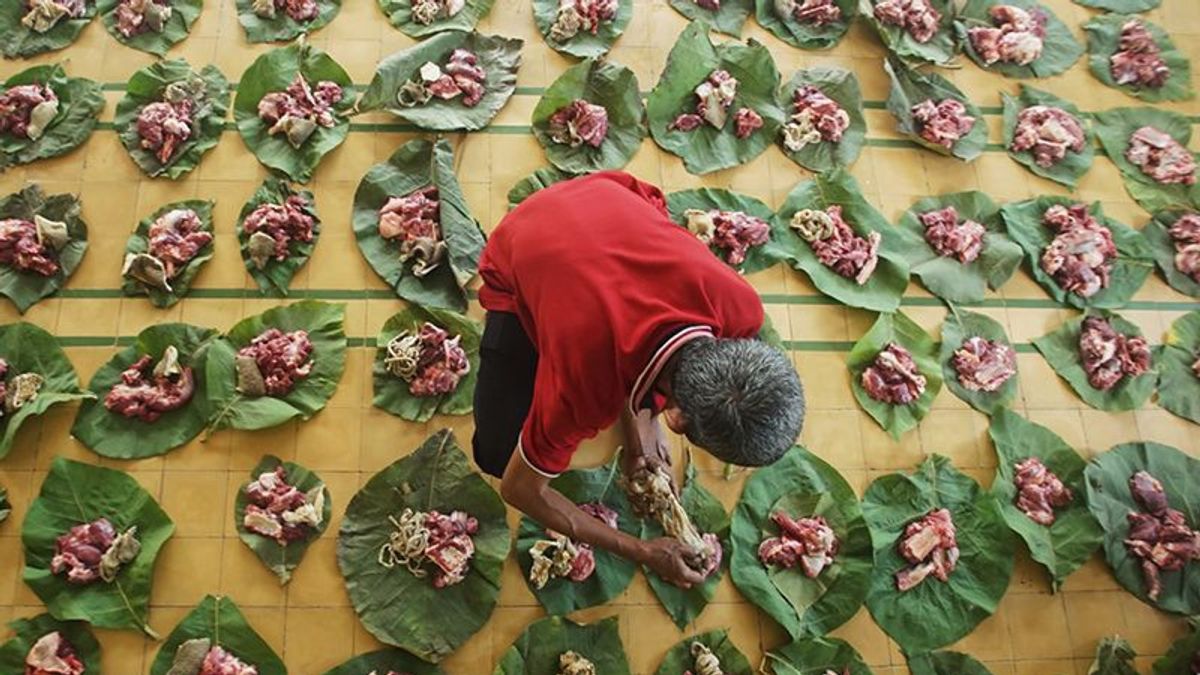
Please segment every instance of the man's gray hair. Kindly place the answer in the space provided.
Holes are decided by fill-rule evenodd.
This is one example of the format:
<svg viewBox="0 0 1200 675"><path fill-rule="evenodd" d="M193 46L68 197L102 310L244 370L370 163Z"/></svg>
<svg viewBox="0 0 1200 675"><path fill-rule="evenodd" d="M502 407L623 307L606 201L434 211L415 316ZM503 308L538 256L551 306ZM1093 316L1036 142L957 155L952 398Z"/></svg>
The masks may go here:
<svg viewBox="0 0 1200 675"><path fill-rule="evenodd" d="M793 445L801 430L805 415L805 399L802 385L790 359L778 349L756 339L702 339L691 341L680 347L671 380L672 394L684 417L686 437L718 458L742 466L761 466L773 463Z"/></svg>

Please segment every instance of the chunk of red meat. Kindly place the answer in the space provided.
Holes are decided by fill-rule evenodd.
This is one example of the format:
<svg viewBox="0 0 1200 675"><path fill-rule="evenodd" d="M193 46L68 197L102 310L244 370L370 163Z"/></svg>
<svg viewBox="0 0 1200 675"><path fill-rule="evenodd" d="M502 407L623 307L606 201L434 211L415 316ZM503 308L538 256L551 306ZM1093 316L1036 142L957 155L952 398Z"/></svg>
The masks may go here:
<svg viewBox="0 0 1200 675"><path fill-rule="evenodd" d="M931 143L950 149L963 137L969 133L976 122L976 118L967 114L966 106L958 100L948 98L937 102L927 99L914 106L911 110L912 116L922 138Z"/></svg>
<svg viewBox="0 0 1200 675"><path fill-rule="evenodd" d="M1145 126L1136 130L1131 136L1124 154L1127 159L1141 170L1144 174L1159 184L1172 184L1193 185L1196 181L1196 165L1195 158L1189 150L1168 134L1154 127Z"/></svg>
<svg viewBox="0 0 1200 675"><path fill-rule="evenodd" d="M73 645L58 630L41 636L34 644L25 657L23 675L82 675L87 668L78 655Z"/></svg>
<svg viewBox="0 0 1200 675"><path fill-rule="evenodd" d="M1039 266L1065 291L1089 298L1108 286L1112 262L1117 256L1117 250L1113 241L1111 231L1091 215L1086 204L1081 203L1069 206L1055 205L1047 209L1043 215L1043 223L1055 231L1055 237L1042 253Z"/></svg>
<svg viewBox="0 0 1200 675"><path fill-rule="evenodd" d="M1147 342L1143 337L1118 333L1109 320L1096 316L1089 316L1084 318L1079 339L1079 353L1089 384L1096 389L1106 391L1114 387L1123 379L1136 377L1146 372L1150 365L1150 350Z"/></svg>
<svg viewBox="0 0 1200 675"><path fill-rule="evenodd" d="M142 108L138 115L135 125L142 148L152 152L162 165L168 163L178 149L191 137L193 129L193 112L194 102L188 98L177 102L159 101L148 104Z"/></svg>
<svg viewBox="0 0 1200 675"><path fill-rule="evenodd" d="M761 116L755 111L748 107L742 107L737 110L734 116L735 124L735 136L740 139L748 138L752 134L759 129L763 127L764 122Z"/></svg>
<svg viewBox="0 0 1200 675"><path fill-rule="evenodd" d="M693 131L701 126L704 121L699 115L691 113L683 113L676 117L668 127L668 130L675 130L687 132Z"/></svg>
<svg viewBox="0 0 1200 675"><path fill-rule="evenodd" d="M1147 26L1141 21L1135 18L1126 22L1122 27L1117 51L1110 58L1110 72L1117 85L1131 85L1136 87L1161 88L1170 76L1170 68L1161 55L1161 50L1155 41Z"/></svg>
<svg viewBox="0 0 1200 675"><path fill-rule="evenodd" d="M183 407L192 399L195 389L193 368L181 365L177 372L155 373L155 364L151 355L144 355L122 373L119 380L105 396L104 405L110 411L128 418L136 418L146 422L153 422L166 413Z"/></svg>
<svg viewBox="0 0 1200 675"><path fill-rule="evenodd" d="M920 398L926 390L927 380L920 372L909 351L899 344L893 342L888 344L879 353L871 364L861 374L860 383L870 397L876 400L894 405L908 405Z"/></svg>
<svg viewBox="0 0 1200 675"><path fill-rule="evenodd" d="M478 532L478 520L461 511L455 511L447 515L434 510L426 514L425 526L430 533L425 553L428 559L436 566L432 581L434 588L441 588L461 582L467 573L470 560L473 556L475 549L472 537Z"/></svg>
<svg viewBox="0 0 1200 675"><path fill-rule="evenodd" d="M692 0L699 7L706 10L715 12L720 10L720 0Z"/></svg>
<svg viewBox="0 0 1200 675"><path fill-rule="evenodd" d="M929 0L879 0L875 5L873 12L876 19L883 23L899 27L920 43L927 43L937 34L942 16L940 12L934 8Z"/></svg>
<svg viewBox="0 0 1200 675"><path fill-rule="evenodd" d="M793 95L793 112L785 128L785 143L790 150L798 151L808 144L822 141L839 142L850 123L849 114L836 102L815 86L806 85L796 89Z"/></svg>
<svg viewBox="0 0 1200 675"><path fill-rule="evenodd" d="M560 0L558 11L549 32L551 39L556 42L564 42L572 38L580 32L585 32L593 35L597 34L602 24L614 20L620 5L618 0Z"/></svg>
<svg viewBox="0 0 1200 675"><path fill-rule="evenodd" d="M965 388L971 391L993 392L999 390L1017 371L1015 351L1008 345L998 341L990 340L977 336L972 336L963 342L961 347L954 352L951 363L960 384Z"/></svg>
<svg viewBox="0 0 1200 675"><path fill-rule="evenodd" d="M60 270L54 250L39 241L36 225L31 221L19 219L0 219L0 265L4 265L22 272L31 272L46 277L54 276Z"/></svg>
<svg viewBox="0 0 1200 675"><path fill-rule="evenodd" d="M290 483L285 469L281 464L274 471L262 473L243 490L248 500L243 520L243 527L257 534L273 539L281 545L307 538L320 522L322 514L309 504L308 495Z"/></svg>
<svg viewBox="0 0 1200 675"><path fill-rule="evenodd" d="M548 127L547 131L552 141L574 148L586 144L594 148L600 148L607 134L608 126L608 117L606 109L600 105L593 104L583 99L576 99L552 114L547 123Z"/></svg>
<svg viewBox="0 0 1200 675"><path fill-rule="evenodd" d="M967 219L960 220L955 207L948 206L942 209L919 214L918 218L924 226L924 238L940 256L954 258L965 265L974 262L982 252L986 228L978 222Z"/></svg>
<svg viewBox="0 0 1200 675"><path fill-rule="evenodd" d="M270 237L274 242L273 260L284 261L289 257L289 247L292 242L308 243L313 241L314 229L316 222L308 210L310 206L307 200L299 194L288 195L283 204L265 203L260 205L246 217L241 228L248 235L260 232Z"/></svg>
<svg viewBox="0 0 1200 675"><path fill-rule="evenodd" d="M707 210L690 209L685 212L688 227L703 243L720 249L726 262L733 266L743 264L750 247L765 244L769 239L770 225L764 220L739 211Z"/></svg>
<svg viewBox="0 0 1200 675"><path fill-rule="evenodd" d="M206 655L197 675L259 675L256 667L248 664L219 646L213 646Z"/></svg>
<svg viewBox="0 0 1200 675"><path fill-rule="evenodd" d="M979 26L968 28L968 39L979 58L987 65L1003 62L1018 65L1027 65L1041 56L1047 16L1040 9L1028 10L1012 5L993 5L989 12L994 27Z"/></svg>
<svg viewBox="0 0 1200 675"><path fill-rule="evenodd" d="M842 217L841 205L832 205L824 211L808 209L797 212L789 225L809 244L819 261L841 276L853 280L860 285L865 284L877 266L879 245L881 241L880 233L872 231L865 237L858 235Z"/></svg>
<svg viewBox="0 0 1200 675"><path fill-rule="evenodd" d="M802 24L817 26L822 26L838 21L842 18L841 8L832 0L775 0L774 4L777 15L785 21L790 19Z"/></svg>
<svg viewBox="0 0 1200 675"><path fill-rule="evenodd" d="M738 80L725 70L713 70L694 90L696 101L694 112L683 112L668 126L669 130L691 131L699 127L701 122L706 122L715 129L723 129L728 118L728 111L734 101L739 84ZM754 124L752 119L748 119L742 123Z"/></svg>
<svg viewBox="0 0 1200 675"><path fill-rule="evenodd" d="M1130 528L1124 543L1130 554L1140 560L1148 597L1155 601L1161 593L1161 572L1180 571L1191 562L1200 559L1200 533L1191 528L1182 512L1170 507L1161 482L1145 471L1139 471L1132 475L1129 482L1131 495L1144 512L1130 512L1127 517Z"/></svg>
<svg viewBox="0 0 1200 675"><path fill-rule="evenodd" d="M478 58L476 54L464 49L454 49L444 69L447 74L453 77L456 86L463 94L462 104L467 107L474 107L481 101L485 94L486 73L478 64Z"/></svg>
<svg viewBox="0 0 1200 675"><path fill-rule="evenodd" d="M461 379L470 372L470 364L465 350L461 345L461 334L451 337L447 331L430 322L425 322L418 332L419 348L414 377L409 381L409 390L412 395L420 397L442 396L452 393L456 390Z"/></svg>
<svg viewBox="0 0 1200 675"><path fill-rule="evenodd" d="M58 97L49 85L35 84L12 86L0 93L0 133L6 133L18 138L30 138L30 123L35 107L44 104L58 105Z"/></svg>
<svg viewBox="0 0 1200 675"><path fill-rule="evenodd" d="M931 574L938 580L946 582L956 567L959 556L955 529L950 512L944 508L931 511L921 518L907 525L898 543L899 554L912 565L895 573L898 589L902 592L909 590L922 582Z"/></svg>
<svg viewBox="0 0 1200 675"><path fill-rule="evenodd" d="M791 569L799 564L806 577L815 578L833 563L840 546L839 539L823 517L819 515L795 519L780 510L772 514L770 519L779 527L780 535L762 541L758 549L759 560L765 565Z"/></svg>
<svg viewBox="0 0 1200 675"><path fill-rule="evenodd" d="M120 0L115 10L116 28L126 39L148 32L162 32L165 23L172 14L172 8L169 0Z"/></svg>
<svg viewBox="0 0 1200 675"><path fill-rule="evenodd" d="M1036 457L1029 457L1015 465L1014 484L1017 490L1016 505L1025 515L1038 524L1049 526L1056 521L1055 509L1067 506L1073 499L1072 491L1063 484L1060 478Z"/></svg>
<svg viewBox="0 0 1200 675"><path fill-rule="evenodd" d="M1192 212L1180 216L1170 227L1168 231L1175 249L1174 262L1176 269L1196 282L1200 284L1200 214Z"/></svg>
<svg viewBox="0 0 1200 675"><path fill-rule="evenodd" d="M66 574L68 582L72 584L87 584L100 579L100 563L103 555L113 543L117 536L115 528L107 518L102 517L94 521L73 526L67 532L56 539L55 552L50 565L52 574Z"/></svg>
<svg viewBox="0 0 1200 675"><path fill-rule="evenodd" d="M341 86L331 81L318 81L315 86L309 84L300 73L284 90L268 93L258 102L257 109L258 116L269 125L269 134L288 133L290 123L297 121L305 121L319 127L330 128L336 125L337 121L333 107L343 99L344 92Z"/></svg>
<svg viewBox="0 0 1200 675"><path fill-rule="evenodd" d="M380 211L379 233L384 239L396 241L399 245L401 263L415 260L412 268L413 274L420 278L437 268L446 253L446 245L441 235L438 194L436 186L428 186L414 191L402 197L390 197Z"/></svg>
<svg viewBox="0 0 1200 675"><path fill-rule="evenodd" d="M1051 167L1064 159L1068 151L1079 153L1085 149L1086 137L1082 124L1077 118L1061 108L1049 106L1034 105L1023 109L1019 112L1010 149L1015 152L1030 151L1037 165L1046 168Z"/></svg>
<svg viewBox="0 0 1200 675"><path fill-rule="evenodd" d="M266 393L271 396L285 396L293 389L297 382L310 376L313 365L312 356L314 348L307 331L301 330L285 333L275 328L270 328L254 338L251 343L238 351L238 355L253 359L264 381Z"/></svg>
<svg viewBox="0 0 1200 675"><path fill-rule="evenodd" d="M162 262L168 279L174 278L199 252L203 248L212 242L213 237L211 233L203 229L203 223L196 212L189 209L176 209L163 214L151 224L148 234L148 253Z"/></svg>

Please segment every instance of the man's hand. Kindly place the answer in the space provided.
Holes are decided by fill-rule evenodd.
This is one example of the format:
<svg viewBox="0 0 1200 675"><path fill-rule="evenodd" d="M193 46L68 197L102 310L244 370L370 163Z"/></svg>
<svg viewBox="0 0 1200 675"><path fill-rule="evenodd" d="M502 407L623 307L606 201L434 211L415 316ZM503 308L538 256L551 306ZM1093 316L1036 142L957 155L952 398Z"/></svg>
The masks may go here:
<svg viewBox="0 0 1200 675"><path fill-rule="evenodd" d="M622 421L625 440L625 448L622 454L622 469L625 477L632 477L638 470L643 468L652 471L661 466L671 477L671 464L665 436L656 418L647 410L640 410L635 418L627 410L622 413ZM672 476L672 488L678 495L678 491Z"/></svg>
<svg viewBox="0 0 1200 675"><path fill-rule="evenodd" d="M640 562L665 580L681 588L688 589L694 585L704 583L705 577L687 564L686 559L691 553L690 549L680 541L666 536L644 542L639 556Z"/></svg>

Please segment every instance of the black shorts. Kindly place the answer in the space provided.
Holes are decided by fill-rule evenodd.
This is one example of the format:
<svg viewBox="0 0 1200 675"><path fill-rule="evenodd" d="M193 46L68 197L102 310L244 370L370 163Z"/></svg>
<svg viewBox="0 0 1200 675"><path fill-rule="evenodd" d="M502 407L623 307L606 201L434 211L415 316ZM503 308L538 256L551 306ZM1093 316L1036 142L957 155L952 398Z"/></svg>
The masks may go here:
<svg viewBox="0 0 1200 675"><path fill-rule="evenodd" d="M474 410L475 432L473 439L474 460L482 471L500 478L514 452L532 401L538 357L536 350L516 315L512 313L489 311L486 316L480 351L480 365L474 396Z"/></svg>

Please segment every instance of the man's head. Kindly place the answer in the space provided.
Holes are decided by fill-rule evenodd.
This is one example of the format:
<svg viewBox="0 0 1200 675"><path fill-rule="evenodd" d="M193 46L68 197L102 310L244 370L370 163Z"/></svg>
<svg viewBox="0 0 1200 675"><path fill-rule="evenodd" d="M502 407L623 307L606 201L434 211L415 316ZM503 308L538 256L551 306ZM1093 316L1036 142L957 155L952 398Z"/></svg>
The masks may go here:
<svg viewBox="0 0 1200 675"><path fill-rule="evenodd" d="M670 400L664 416L669 427L724 461L743 466L763 466L774 462L792 446L801 431L805 414L805 400L802 385L790 359L776 348L754 339L696 339L681 346L674 356L666 384Z"/></svg>

